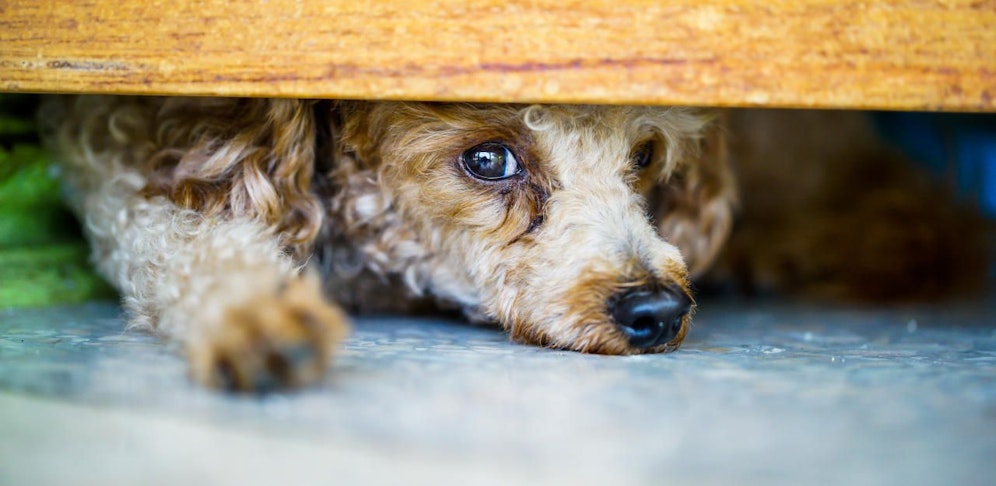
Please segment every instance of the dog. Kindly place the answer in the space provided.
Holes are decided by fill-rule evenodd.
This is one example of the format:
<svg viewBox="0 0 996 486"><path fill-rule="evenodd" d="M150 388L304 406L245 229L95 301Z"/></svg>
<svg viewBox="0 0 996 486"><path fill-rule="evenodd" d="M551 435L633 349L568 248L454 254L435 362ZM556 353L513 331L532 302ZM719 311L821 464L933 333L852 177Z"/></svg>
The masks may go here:
<svg viewBox="0 0 996 486"><path fill-rule="evenodd" d="M41 109L43 137L61 162L68 204L80 216L98 270L119 290L132 327L149 329L183 345L195 381L222 389L256 391L303 386L321 379L335 347L349 332L347 311L409 311L429 305L461 310L470 320L496 322L517 342L590 353L615 354L658 353L676 350L687 333L695 308L690 281L710 266L730 232L736 195L720 138L707 113L690 108L614 106L539 106L257 99L99 97L50 97Z"/></svg>
<svg viewBox="0 0 996 486"><path fill-rule="evenodd" d="M840 291L874 297L904 294L902 271L929 254L948 255L965 240L947 225L925 232L898 257L881 262L905 236L908 221L892 218L908 197L876 203L876 196L836 199L816 189L839 168L833 151L794 135L793 123L737 113L724 124L708 111L676 107L588 106L194 98L50 97L40 111L46 141L62 163L67 201L83 222L97 268L120 292L132 327L147 328L183 345L193 379L210 387L246 392L303 386L321 380L336 345L349 333L347 312L416 312L427 308L458 309L472 321L498 323L514 341L553 348L605 354L663 353L680 347L696 310L691 281L700 277L736 282L752 289ZM863 125L817 118L802 127L814 133L837 129L866 151ZM724 254L737 211L758 229L738 232ZM741 182L761 197L740 204L734 166L740 169ZM879 281L861 276L862 260L878 264ZM854 162L847 167L865 167L856 154L835 154ZM848 199L860 209L840 211L837 206ZM794 153L824 154L792 159ZM933 279L925 270L916 282Z"/></svg>

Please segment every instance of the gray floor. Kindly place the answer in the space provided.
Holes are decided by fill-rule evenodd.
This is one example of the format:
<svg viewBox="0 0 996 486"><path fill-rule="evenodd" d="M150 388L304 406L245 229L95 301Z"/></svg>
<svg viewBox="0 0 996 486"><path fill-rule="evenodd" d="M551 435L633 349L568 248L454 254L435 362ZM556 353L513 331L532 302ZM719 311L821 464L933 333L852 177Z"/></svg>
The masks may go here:
<svg viewBox="0 0 996 486"><path fill-rule="evenodd" d="M303 392L262 397L225 396L190 385L178 354L149 335L124 331L118 307L107 304L40 310L0 311L0 484L508 484L512 483L653 484L839 483L850 484L993 484L996 455L996 298L983 302L889 309L834 308L771 302L704 302L689 340L679 352L666 356L614 357L589 356L511 344L496 330L443 321L392 319L361 319L323 386Z"/></svg>

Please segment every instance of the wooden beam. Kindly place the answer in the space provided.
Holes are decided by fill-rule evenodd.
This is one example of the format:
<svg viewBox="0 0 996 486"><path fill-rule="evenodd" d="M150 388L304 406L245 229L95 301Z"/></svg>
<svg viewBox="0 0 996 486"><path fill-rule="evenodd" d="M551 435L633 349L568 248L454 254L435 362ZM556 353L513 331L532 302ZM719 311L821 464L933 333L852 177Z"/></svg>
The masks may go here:
<svg viewBox="0 0 996 486"><path fill-rule="evenodd" d="M671 2L628 0L577 2L558 0L435 1L317 0L78 0L68 1L0 0L0 91L266 96L526 102L573 102L974 111L996 111L996 2L991 0L841 1L739 1L691 0Z"/></svg>

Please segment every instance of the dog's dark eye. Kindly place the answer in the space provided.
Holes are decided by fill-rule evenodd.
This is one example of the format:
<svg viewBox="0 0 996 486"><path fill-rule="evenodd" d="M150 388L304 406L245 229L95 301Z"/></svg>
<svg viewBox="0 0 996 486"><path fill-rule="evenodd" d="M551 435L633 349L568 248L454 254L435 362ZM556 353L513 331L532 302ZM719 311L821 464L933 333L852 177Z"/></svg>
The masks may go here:
<svg viewBox="0 0 996 486"><path fill-rule="evenodd" d="M648 141L638 146L633 153L632 158L633 163L637 168L642 169L650 165L653 160L654 152L654 143Z"/></svg>
<svg viewBox="0 0 996 486"><path fill-rule="evenodd" d="M475 177L486 180L499 180L511 177L521 172L521 167L510 149L502 143L488 142L474 147L464 152L462 157L464 166Z"/></svg>

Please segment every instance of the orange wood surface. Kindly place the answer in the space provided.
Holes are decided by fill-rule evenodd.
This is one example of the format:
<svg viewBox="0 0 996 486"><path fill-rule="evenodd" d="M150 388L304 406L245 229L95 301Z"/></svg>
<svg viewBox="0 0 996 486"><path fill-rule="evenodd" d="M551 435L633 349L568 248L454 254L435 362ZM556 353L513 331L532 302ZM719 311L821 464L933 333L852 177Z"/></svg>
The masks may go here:
<svg viewBox="0 0 996 486"><path fill-rule="evenodd" d="M0 91L272 96L483 101L628 103L742 106L869 108L913 110L996 111L996 1L675 1L471 1L171 0L0 0Z"/></svg>

